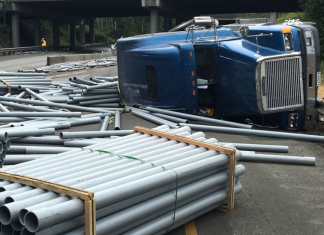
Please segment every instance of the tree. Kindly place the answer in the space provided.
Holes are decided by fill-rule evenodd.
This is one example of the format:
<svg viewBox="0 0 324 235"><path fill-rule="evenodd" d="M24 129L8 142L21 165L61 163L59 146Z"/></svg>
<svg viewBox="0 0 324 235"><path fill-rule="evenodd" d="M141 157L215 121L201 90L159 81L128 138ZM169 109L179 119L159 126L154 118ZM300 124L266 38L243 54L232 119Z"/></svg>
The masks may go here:
<svg viewBox="0 0 324 235"><path fill-rule="evenodd" d="M316 26L319 32L320 37L321 51L322 58L324 58L324 9L324 0L300 0L301 7L303 10L305 15L305 19L316 23Z"/></svg>

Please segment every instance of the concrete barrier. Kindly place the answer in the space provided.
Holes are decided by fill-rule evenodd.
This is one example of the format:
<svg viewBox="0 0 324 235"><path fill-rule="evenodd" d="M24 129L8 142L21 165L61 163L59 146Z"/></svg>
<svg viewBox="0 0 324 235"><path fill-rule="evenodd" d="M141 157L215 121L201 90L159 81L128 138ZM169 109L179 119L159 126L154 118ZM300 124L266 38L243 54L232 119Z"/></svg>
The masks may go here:
<svg viewBox="0 0 324 235"><path fill-rule="evenodd" d="M85 61L90 60L103 59L111 56L115 56L116 54L116 52L102 52L104 53L85 54L66 55L58 56L47 57L47 66L60 63L70 62Z"/></svg>

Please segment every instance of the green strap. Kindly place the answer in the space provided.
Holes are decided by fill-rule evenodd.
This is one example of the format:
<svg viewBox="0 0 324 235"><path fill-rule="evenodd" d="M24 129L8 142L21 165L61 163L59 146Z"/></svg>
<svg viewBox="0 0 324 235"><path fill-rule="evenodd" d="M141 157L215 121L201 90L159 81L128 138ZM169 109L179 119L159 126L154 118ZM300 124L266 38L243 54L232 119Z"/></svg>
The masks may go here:
<svg viewBox="0 0 324 235"><path fill-rule="evenodd" d="M101 150L95 150L89 149L87 150L96 151L102 153L104 153L113 155L123 157L134 160L139 161L143 163L147 163L150 164L155 167L161 167L165 170L169 170L174 172L176 176L176 182L175 180L176 185L175 194L175 204L174 208L173 219L172 223L168 229L165 231L167 232L170 230L173 225L175 221L176 212L177 208L178 194L178 177L179 179L177 172L173 169L168 169L162 165L155 164L152 162L147 161L142 159L130 156L124 155L120 155L112 152Z"/></svg>

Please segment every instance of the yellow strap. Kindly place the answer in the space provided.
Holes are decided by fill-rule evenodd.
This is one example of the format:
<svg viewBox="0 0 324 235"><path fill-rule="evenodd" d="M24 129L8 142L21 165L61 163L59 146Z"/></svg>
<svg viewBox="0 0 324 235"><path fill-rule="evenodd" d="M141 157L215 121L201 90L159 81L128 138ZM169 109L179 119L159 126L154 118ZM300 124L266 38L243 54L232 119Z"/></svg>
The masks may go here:
<svg viewBox="0 0 324 235"><path fill-rule="evenodd" d="M126 103L123 98L121 94L119 86L119 81L117 84L118 91L121 98L124 104L124 108L123 109L120 113L124 112L126 109L127 104Z"/></svg>
<svg viewBox="0 0 324 235"><path fill-rule="evenodd" d="M11 93L11 85L4 80L0 78L0 81L4 83L7 87L8 89L8 93Z"/></svg>

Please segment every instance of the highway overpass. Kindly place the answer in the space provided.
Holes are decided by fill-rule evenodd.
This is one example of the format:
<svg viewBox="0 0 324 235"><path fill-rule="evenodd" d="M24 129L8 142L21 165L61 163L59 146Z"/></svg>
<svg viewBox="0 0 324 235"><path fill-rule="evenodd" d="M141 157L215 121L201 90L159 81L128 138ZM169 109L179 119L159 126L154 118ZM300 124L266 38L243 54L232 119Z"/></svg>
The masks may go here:
<svg viewBox="0 0 324 235"><path fill-rule="evenodd" d="M7 12L11 13L12 31L12 46L16 47L20 46L19 37L19 19L22 17L34 18L34 44L39 46L40 36L40 19L44 19L53 21L53 37L54 46L59 46L59 23L70 23L70 43L71 47L75 46L75 26L80 24L80 39L81 43L85 43L84 28L84 19L89 19L90 37L89 43L95 42L94 27L94 18L101 17L150 16L151 23L151 32L157 32L159 24L158 17L164 15L164 27L166 31L171 28L172 18L176 18L178 23L191 18L194 16L200 15L240 13L272 12L272 20L276 20L276 12L290 12L299 10L298 0L285 0L287 1L277 0L268 1L260 0L247 0L243 1L239 0L174 0L0 0L3 9Z"/></svg>

